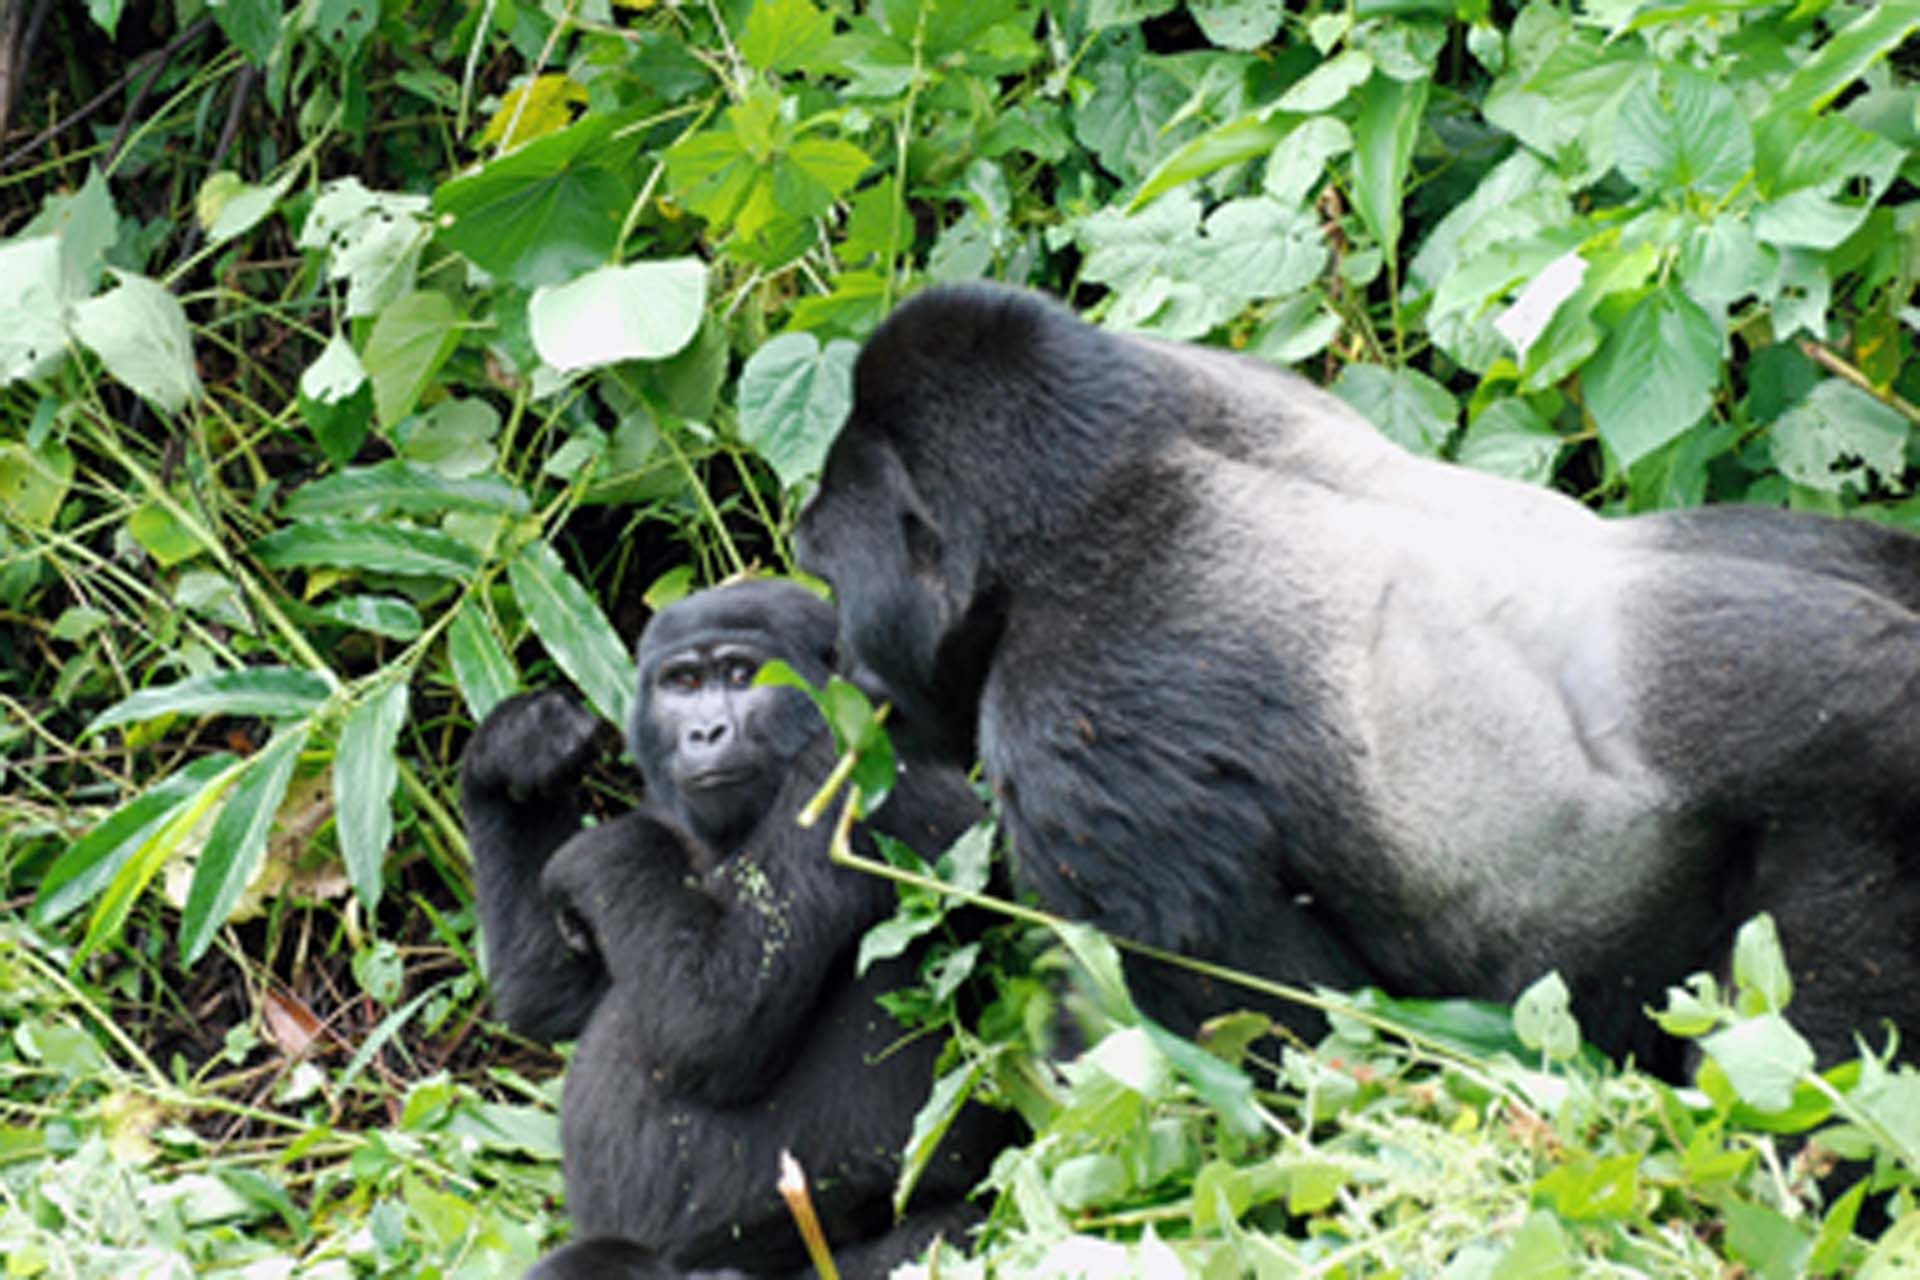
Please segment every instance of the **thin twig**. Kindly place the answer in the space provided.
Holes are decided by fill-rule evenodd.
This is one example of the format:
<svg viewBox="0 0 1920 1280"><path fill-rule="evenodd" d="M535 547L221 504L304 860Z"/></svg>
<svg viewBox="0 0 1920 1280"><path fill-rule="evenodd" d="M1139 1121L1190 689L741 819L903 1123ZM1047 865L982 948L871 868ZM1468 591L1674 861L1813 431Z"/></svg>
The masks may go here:
<svg viewBox="0 0 1920 1280"><path fill-rule="evenodd" d="M119 79L92 99L21 146L0 159L0 171L4 171L38 150L60 134L87 119L123 90L127 84L151 66L157 70L175 53L213 25L213 18L208 14L195 21L160 49L135 59ZM131 109L126 119L130 122L138 113ZM139 97L144 100L144 89ZM122 131L127 127L123 120ZM108 152L108 164L112 153Z"/></svg>
<svg viewBox="0 0 1920 1280"><path fill-rule="evenodd" d="M1829 371L1894 409L1916 425L1920 425L1920 409L1891 390L1879 388L1860 370L1826 346L1803 336L1797 343L1803 353Z"/></svg>

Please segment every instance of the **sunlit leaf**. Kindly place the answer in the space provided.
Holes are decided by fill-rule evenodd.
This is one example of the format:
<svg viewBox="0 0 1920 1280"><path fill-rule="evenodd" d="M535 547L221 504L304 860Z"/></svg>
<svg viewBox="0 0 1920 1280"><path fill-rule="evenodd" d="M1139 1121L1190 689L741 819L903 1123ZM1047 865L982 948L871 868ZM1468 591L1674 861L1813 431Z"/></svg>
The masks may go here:
<svg viewBox="0 0 1920 1280"><path fill-rule="evenodd" d="M543 287L534 291L528 309L534 347L546 363L562 371L590 368L626 360L662 360L687 346L701 326L706 286L706 267L698 258L682 258L599 268L563 285Z"/></svg>
<svg viewBox="0 0 1920 1280"><path fill-rule="evenodd" d="M114 269L119 285L105 295L81 302L74 310L74 335L100 358L110 374L159 408L171 413L178 413L201 392L186 315L178 300L165 287L146 277Z"/></svg>
<svg viewBox="0 0 1920 1280"><path fill-rule="evenodd" d="M218 927L224 923L259 866L274 818L312 726L303 723L283 731L249 762L217 818L199 859L181 922L180 949L183 963L192 966L205 951Z"/></svg>

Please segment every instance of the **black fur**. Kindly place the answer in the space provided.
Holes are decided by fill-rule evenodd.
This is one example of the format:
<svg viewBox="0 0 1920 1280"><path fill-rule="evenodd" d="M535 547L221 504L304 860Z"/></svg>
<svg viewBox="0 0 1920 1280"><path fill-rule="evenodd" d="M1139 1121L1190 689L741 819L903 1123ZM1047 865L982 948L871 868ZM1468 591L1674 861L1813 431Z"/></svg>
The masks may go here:
<svg viewBox="0 0 1920 1280"><path fill-rule="evenodd" d="M479 878L479 902L498 1011L519 1030L544 1038L581 1034L562 1104L568 1204L579 1242L547 1258L535 1276L785 1275L806 1267L798 1234L775 1190L778 1152L790 1148L807 1169L824 1226L848 1276L881 1275L940 1231L975 1219L964 1199L1009 1136L1007 1118L975 1108L962 1114L900 1224L888 1205L911 1120L932 1082L937 1037L907 1042L875 997L914 979L918 952L853 976L853 954L863 932L892 911L892 886L829 862L826 825L802 832L792 819L833 765L832 740L804 695L732 678L735 665L779 656L816 683L828 676L836 620L830 607L790 584L757 583L709 591L662 612L640 646L641 691L630 731L650 796L644 808L583 831L571 789L592 755L595 719L557 692L503 702L478 730L464 763L463 800ZM928 767L907 773L869 826L934 854L980 817L980 805L958 772ZM705 771L706 789L696 801L685 789Z"/></svg>
<svg viewBox="0 0 1920 1280"><path fill-rule="evenodd" d="M847 648L920 729L918 749L956 763L979 757L1002 800L1020 882L1046 904L1146 942L1287 981L1508 999L1551 966L1568 977L1590 1037L1662 1068L1676 1064L1641 1009L1689 971L1722 967L1733 927L1757 910L1774 912L1800 980L1795 1016L1829 1058L1887 1016L1920 1032L1920 543L1872 525L1732 508L1605 522L1564 497L1404 455L1338 400L1250 358L1098 331L1036 295L993 287L931 289L902 306L868 343L857 365L855 402L796 535L802 564L835 585ZM1145 1007L1180 1026L1252 1000L1180 974L1132 968Z"/></svg>

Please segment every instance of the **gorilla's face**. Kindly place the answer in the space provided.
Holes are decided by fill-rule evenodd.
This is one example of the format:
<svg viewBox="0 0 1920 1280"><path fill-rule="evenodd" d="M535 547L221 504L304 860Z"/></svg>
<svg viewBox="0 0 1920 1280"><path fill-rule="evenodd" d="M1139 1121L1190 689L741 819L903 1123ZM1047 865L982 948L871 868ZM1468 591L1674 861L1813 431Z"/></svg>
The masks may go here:
<svg viewBox="0 0 1920 1280"><path fill-rule="evenodd" d="M890 726L914 753L966 763L972 759L978 689L956 687L942 653L965 609L941 531L891 448L862 431L857 418L847 424L828 459L819 490L803 511L793 539L799 565L832 585L840 609L842 650L854 661L853 679L871 694L893 701L898 717Z"/></svg>
<svg viewBox="0 0 1920 1280"><path fill-rule="evenodd" d="M765 580L738 583L697 594L664 609L644 629L637 656L639 691L628 727L628 741L653 801L676 815L723 856L749 834L775 799L788 765L824 727L811 701L795 689L753 684L758 670L767 660L783 659L809 682L824 683L833 665L837 618L831 606L792 582Z"/></svg>
<svg viewBox="0 0 1920 1280"><path fill-rule="evenodd" d="M794 730L802 722L812 726L811 706L802 695L791 689L753 684L758 669L774 655L754 644L734 640L682 647L662 654L646 688L642 749L665 764L665 777L696 834L723 850L746 835L770 806L789 757L799 749Z"/></svg>

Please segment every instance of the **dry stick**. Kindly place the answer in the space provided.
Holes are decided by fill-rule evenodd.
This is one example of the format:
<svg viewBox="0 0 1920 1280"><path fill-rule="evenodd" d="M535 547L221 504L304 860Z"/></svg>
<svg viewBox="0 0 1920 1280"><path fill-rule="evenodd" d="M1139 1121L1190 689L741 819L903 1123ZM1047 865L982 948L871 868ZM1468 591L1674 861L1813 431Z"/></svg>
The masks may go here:
<svg viewBox="0 0 1920 1280"><path fill-rule="evenodd" d="M85 104L0 159L0 172L29 156L61 133L84 121L120 92L128 83L151 67L157 73L171 56L213 25L213 18L208 14L192 23L159 50L141 56L111 85ZM123 120L121 133L116 135L114 146L118 146L127 126ZM130 110L128 120L137 115L137 110ZM146 93L143 88L138 101L144 101ZM111 149L106 158L111 160Z"/></svg>
<svg viewBox="0 0 1920 1280"><path fill-rule="evenodd" d="M810 1197L804 1171L790 1151L783 1148L780 1155L780 1176L777 1187L800 1231L807 1251L820 1280L839 1280L839 1274Z"/></svg>
<svg viewBox="0 0 1920 1280"><path fill-rule="evenodd" d="M1822 344L1802 336L1797 343L1803 353L1828 370L1905 416L1910 422L1920 425L1920 409L1889 389L1879 388L1859 369Z"/></svg>

